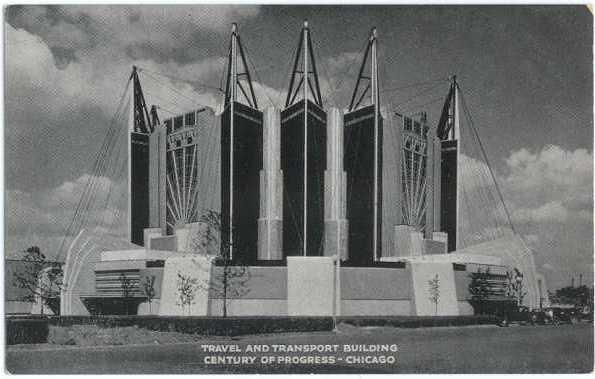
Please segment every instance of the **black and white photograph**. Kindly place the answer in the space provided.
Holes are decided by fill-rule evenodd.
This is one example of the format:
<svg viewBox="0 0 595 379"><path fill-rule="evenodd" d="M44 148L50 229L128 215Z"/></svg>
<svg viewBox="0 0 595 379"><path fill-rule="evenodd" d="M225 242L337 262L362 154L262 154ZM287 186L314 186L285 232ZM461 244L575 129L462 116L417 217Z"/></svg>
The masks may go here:
<svg viewBox="0 0 595 379"><path fill-rule="evenodd" d="M4 374L461 374L592 373L594 367L593 278L593 10L591 5L351 4L124 4L4 5L3 38L4 316Z"/></svg>

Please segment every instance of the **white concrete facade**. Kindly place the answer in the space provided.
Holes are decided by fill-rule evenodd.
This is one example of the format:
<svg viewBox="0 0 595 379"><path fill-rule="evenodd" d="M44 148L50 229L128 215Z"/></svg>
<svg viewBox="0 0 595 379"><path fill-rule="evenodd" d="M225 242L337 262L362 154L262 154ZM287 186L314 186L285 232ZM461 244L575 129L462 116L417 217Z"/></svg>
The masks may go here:
<svg viewBox="0 0 595 379"><path fill-rule="evenodd" d="M412 280L414 292L413 304L414 302L413 314L419 316L454 316L459 315L453 267L451 263L435 263L417 262L411 264ZM431 300L433 295L430 282L436 279L437 290L436 303Z"/></svg>
<svg viewBox="0 0 595 379"><path fill-rule="evenodd" d="M212 258L194 254L175 257L171 257L166 260L164 270L161 291L161 296L158 315L163 316L204 316L208 315L209 298L209 289L211 273L211 268ZM185 286L188 290L182 290Z"/></svg>
<svg viewBox="0 0 595 379"><path fill-rule="evenodd" d="M336 108L330 108L327 115L327 167L324 177L325 188L324 215L325 220L324 239L324 255L329 257L337 255L343 260L347 260L349 256L348 247L348 231L349 225L346 215L346 202L347 176L343 166L343 112Z"/></svg>
<svg viewBox="0 0 595 379"><path fill-rule="evenodd" d="M334 288L335 277L334 276L334 261L329 257L307 257L293 256L287 258L287 290L288 288L287 298L288 316L331 316L333 313L333 305L335 297Z"/></svg>
<svg viewBox="0 0 595 379"><path fill-rule="evenodd" d="M260 173L260 216L258 220L258 260L279 260L283 258L283 239L282 235L283 219L283 172L280 167L281 157L280 142L281 134L280 111L272 106L264 111L263 134L263 169Z"/></svg>

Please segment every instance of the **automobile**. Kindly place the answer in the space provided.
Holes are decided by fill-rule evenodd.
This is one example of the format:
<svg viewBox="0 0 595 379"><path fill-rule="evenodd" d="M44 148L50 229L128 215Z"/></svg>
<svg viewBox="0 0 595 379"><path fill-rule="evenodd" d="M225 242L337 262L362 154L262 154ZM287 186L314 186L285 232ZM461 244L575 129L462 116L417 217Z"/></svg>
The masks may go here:
<svg viewBox="0 0 595 379"><path fill-rule="evenodd" d="M582 320L589 322L593 322L593 309L592 305L588 304L580 307L579 308L579 318Z"/></svg>
<svg viewBox="0 0 595 379"><path fill-rule="evenodd" d="M506 306L501 308L496 314L499 326L507 327L512 323L516 323L526 325L528 324L533 325L545 323L546 317L543 311L537 310L532 310L526 306L519 306L515 304L509 304Z"/></svg>
<svg viewBox="0 0 595 379"><path fill-rule="evenodd" d="M558 306L556 307L552 307L550 308L553 314L553 323L555 324L566 323L575 324L579 322L580 318L580 311L573 306L565 307Z"/></svg>

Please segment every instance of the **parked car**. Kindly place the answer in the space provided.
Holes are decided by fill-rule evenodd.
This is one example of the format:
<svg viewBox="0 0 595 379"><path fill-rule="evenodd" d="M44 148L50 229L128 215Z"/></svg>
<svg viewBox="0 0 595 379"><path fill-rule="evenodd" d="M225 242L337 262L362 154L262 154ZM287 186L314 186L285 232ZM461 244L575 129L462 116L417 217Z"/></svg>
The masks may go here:
<svg viewBox="0 0 595 379"><path fill-rule="evenodd" d="M502 307L496 315L498 319L498 326L509 326L511 323L526 324L534 325L540 323L545 323L546 316L545 316L544 312L531 310L529 307L523 306L517 306L516 304L510 305Z"/></svg>
<svg viewBox="0 0 595 379"><path fill-rule="evenodd" d="M568 323L575 324L579 322L580 316L580 311L573 307L552 307L551 309L553 312L553 324Z"/></svg>
<svg viewBox="0 0 595 379"><path fill-rule="evenodd" d="M593 322L593 316L594 314L592 305L585 305L579 308L579 318L582 320L589 322Z"/></svg>

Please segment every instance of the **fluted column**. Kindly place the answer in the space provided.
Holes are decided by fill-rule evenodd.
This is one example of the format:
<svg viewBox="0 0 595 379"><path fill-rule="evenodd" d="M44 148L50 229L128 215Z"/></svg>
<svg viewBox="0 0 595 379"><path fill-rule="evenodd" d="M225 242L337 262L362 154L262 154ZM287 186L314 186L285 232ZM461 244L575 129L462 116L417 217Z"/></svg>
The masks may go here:
<svg viewBox="0 0 595 379"><path fill-rule="evenodd" d="M260 216L258 220L258 260L281 260L283 256L282 224L283 220L283 173L280 167L280 111L272 106L264 111L263 140L263 169L260 173Z"/></svg>
<svg viewBox="0 0 595 379"><path fill-rule="evenodd" d="M325 171L325 198L324 207L325 212L324 255L327 256L339 255L343 261L348 259L348 222L346 218L346 173L343 166L343 138L344 134L343 125L343 113L337 108L330 108L328 112L327 133L327 168Z"/></svg>

